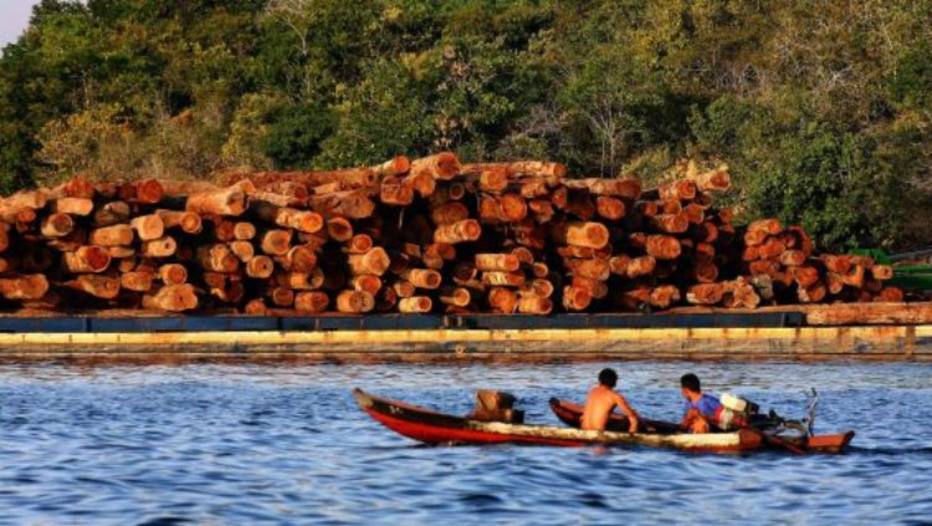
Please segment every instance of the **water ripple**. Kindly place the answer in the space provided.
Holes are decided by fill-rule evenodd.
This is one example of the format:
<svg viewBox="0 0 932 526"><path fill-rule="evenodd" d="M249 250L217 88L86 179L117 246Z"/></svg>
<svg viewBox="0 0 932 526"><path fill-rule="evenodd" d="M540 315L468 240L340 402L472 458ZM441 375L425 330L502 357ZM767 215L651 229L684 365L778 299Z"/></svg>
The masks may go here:
<svg viewBox="0 0 932 526"><path fill-rule="evenodd" d="M474 388L502 388L518 393L530 421L556 424L546 405L552 395L580 400L601 364L488 366L480 365L265 366L83 367L0 365L0 523L55 524L87 523L156 525L222 523L418 524L442 518L464 524L584 524L682 522L879 523L923 523L932 517L932 453L932 366L913 364L826 365L645 363L618 365L622 388L640 412L659 418L676 418L680 405L676 383L681 372L695 370L713 391L727 387L786 413L799 413L808 387L820 387L823 396L817 427L823 430L856 428L859 434L849 455L797 457L776 453L749 455L702 455L644 449L481 447L436 448L417 445L384 429L357 409L348 390L354 386L461 414L471 409Z"/></svg>

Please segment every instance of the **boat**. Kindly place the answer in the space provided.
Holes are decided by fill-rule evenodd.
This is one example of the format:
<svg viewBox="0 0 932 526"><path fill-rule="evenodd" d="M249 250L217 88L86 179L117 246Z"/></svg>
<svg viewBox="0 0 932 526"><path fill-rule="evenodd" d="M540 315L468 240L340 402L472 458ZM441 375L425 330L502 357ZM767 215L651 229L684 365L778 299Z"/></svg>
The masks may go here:
<svg viewBox="0 0 932 526"><path fill-rule="evenodd" d="M855 435L855 431L847 431L842 433L819 435L810 435L800 434L791 436L773 435L757 430L751 431L760 434L765 446L787 449L797 453L841 453ZM584 406L555 398L550 398L549 404L552 411L563 424L579 429ZM642 423L647 430L660 433L677 433L680 427L675 424L661 421L646 420ZM605 428L610 431L622 431L627 430L628 423L626 417L612 413ZM716 435L731 433L711 433ZM701 435L686 435L690 436L703 436Z"/></svg>
<svg viewBox="0 0 932 526"><path fill-rule="evenodd" d="M584 430L566 427L486 421L446 414L429 409L380 397L355 389L353 395L358 405L375 420L398 434L426 444L437 445L462 445L505 444L574 447L594 445L663 448L694 452L741 452L773 449L794 450L798 452L840 452L853 436L854 432L810 438L807 443L791 445L787 448L770 440L761 432L751 429L742 429L734 432L699 434L669 433L630 433L608 430L604 431Z"/></svg>

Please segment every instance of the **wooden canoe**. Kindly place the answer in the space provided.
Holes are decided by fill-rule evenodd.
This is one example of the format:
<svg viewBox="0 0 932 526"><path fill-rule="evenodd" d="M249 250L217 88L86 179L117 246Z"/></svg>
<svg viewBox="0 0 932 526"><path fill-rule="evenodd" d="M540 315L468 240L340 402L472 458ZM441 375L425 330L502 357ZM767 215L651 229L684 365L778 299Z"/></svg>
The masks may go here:
<svg viewBox="0 0 932 526"><path fill-rule="evenodd" d="M781 448L804 453L841 453L855 435L854 430L841 433L821 435L790 437L781 437L774 439L762 436L762 441L771 443L764 444L764 448ZM554 414L564 423L574 428L579 428L583 410L582 406L568 401L551 398L549 404ZM672 423L659 421L647 420L643 422L647 429L661 433L678 433L678 426ZM628 425L627 418L618 414L612 414L606 427L610 431L625 431ZM730 433L714 433L717 435Z"/></svg>
<svg viewBox="0 0 932 526"><path fill-rule="evenodd" d="M359 389L354 389L353 394L360 407L375 420L399 434L423 443L437 445L506 444L577 447L591 445L624 446L639 446L699 452L733 452L762 450L770 447L761 434L750 430L742 430L730 433L691 434L629 433L610 431L592 431L563 427L480 421L441 413L428 409L371 395Z"/></svg>

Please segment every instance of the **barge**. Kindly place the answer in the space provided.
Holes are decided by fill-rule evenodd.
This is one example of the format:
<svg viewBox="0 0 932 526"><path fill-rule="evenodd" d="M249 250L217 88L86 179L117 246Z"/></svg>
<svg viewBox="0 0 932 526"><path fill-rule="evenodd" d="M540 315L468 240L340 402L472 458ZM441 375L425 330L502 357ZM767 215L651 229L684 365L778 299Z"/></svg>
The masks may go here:
<svg viewBox="0 0 932 526"><path fill-rule="evenodd" d="M49 360L154 362L165 361L413 361L553 361L576 360L746 360L809 361L832 360L932 361L932 303L885 304L873 303L761 308L747 311L683 308L655 314L463 315L326 315L283 317L265 316L169 316L114 312L98 315L0 317L0 360Z"/></svg>

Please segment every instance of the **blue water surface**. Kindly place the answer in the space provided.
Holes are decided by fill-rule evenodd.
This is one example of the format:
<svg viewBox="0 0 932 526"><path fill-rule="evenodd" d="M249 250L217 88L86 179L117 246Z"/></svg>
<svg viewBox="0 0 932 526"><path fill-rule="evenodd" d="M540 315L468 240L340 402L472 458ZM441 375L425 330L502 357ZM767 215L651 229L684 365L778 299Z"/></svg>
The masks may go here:
<svg viewBox="0 0 932 526"><path fill-rule="evenodd" d="M658 523L907 524L932 522L932 366L917 364L710 364L638 362L610 364L486 365L254 365L114 366L0 365L0 524L261 524L265 523L418 524L440 521L461 524L643 524ZM355 387L456 413L468 412L475 388L502 388L517 394L530 422L558 424L546 405L551 396L581 400L601 366L614 365L621 375L621 389L641 414L675 420L681 406L676 382L682 372L696 371L710 390L732 389L785 414L802 414L807 387L819 387L822 394L817 431L858 430L851 453L839 456L794 456L789 454L717 455L643 449L505 447L422 447L381 427L356 408L349 389Z"/></svg>

